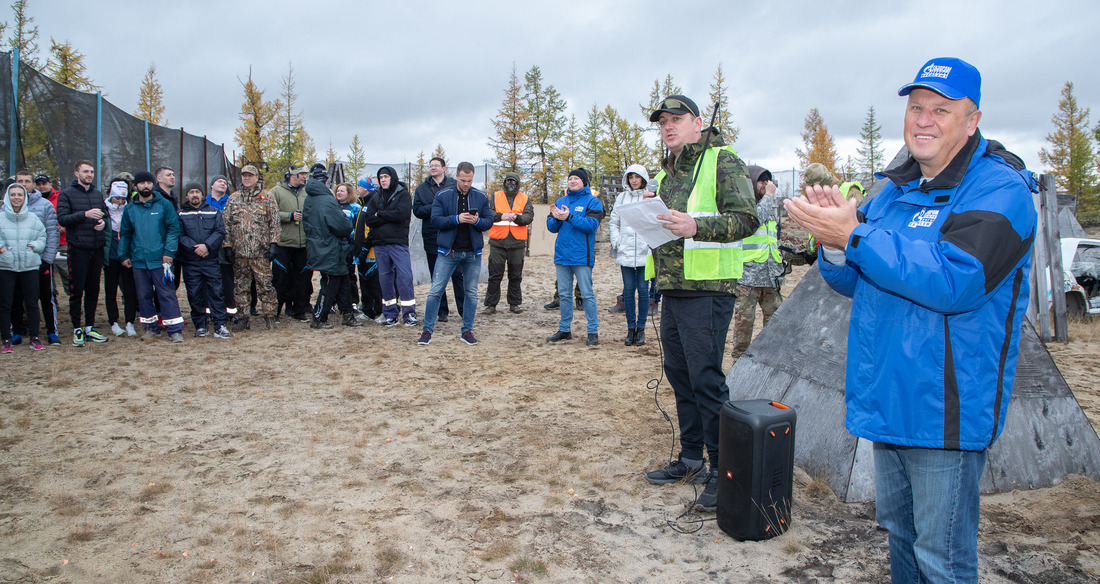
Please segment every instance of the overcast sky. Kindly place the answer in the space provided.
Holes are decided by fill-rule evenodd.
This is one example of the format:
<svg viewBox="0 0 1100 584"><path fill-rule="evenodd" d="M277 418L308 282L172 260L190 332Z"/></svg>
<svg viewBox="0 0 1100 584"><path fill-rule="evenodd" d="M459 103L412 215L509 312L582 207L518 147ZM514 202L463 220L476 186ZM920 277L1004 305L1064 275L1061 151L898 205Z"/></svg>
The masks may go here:
<svg viewBox="0 0 1100 584"><path fill-rule="evenodd" d="M650 126L639 110L655 80L670 74L703 109L716 66L723 63L734 122L741 132L734 147L745 160L779 171L795 168L804 118L811 107L817 107L835 140L841 159L856 155L856 139L869 106L875 106L890 159L899 147L903 101L895 93L930 57L958 56L974 64L982 74L982 134L1001 141L1036 170L1063 83L1072 81L1081 105L1094 108L1093 125L1100 119L1100 33L1100 3L1095 0L905 2L872 0L737 2L554 0L549 2L483 1L346 2L218 1L142 1L29 0L29 10L40 29L40 57L45 58L51 38L69 41L86 56L88 73L117 107L134 111L140 82L150 63L155 63L164 92L168 124L224 144L231 153L242 97L241 82L250 73L269 99L277 97L289 64L293 63L301 114L321 156L331 142L343 158L354 134L360 135L369 162L410 162L442 143L452 165L463 159L479 164L493 156L487 142L513 63L521 74L537 64L546 83L555 85L582 126L592 105L612 105L624 116Z"/></svg>

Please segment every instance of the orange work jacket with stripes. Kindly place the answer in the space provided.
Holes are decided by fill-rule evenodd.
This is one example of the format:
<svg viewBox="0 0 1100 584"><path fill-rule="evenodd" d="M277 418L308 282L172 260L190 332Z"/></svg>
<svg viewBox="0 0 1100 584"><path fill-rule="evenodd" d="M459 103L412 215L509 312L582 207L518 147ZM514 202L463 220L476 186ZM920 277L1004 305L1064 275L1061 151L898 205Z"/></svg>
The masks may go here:
<svg viewBox="0 0 1100 584"><path fill-rule="evenodd" d="M489 239L505 239L509 233L517 240L526 240L528 235L528 225L521 226L512 221L502 221L494 222L488 233ZM527 201L527 195L521 192L517 194L512 205L509 205L504 191L495 191L494 211L502 214L510 212L519 215L523 214Z"/></svg>

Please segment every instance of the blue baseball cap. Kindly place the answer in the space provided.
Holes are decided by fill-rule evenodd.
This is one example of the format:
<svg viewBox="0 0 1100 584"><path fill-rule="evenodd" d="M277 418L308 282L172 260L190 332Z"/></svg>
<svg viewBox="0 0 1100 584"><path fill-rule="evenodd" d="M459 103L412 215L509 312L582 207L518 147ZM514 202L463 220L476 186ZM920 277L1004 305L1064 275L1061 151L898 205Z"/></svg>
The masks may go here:
<svg viewBox="0 0 1100 584"><path fill-rule="evenodd" d="M369 178L365 177L361 178L357 181L357 185L369 191L372 192L377 188Z"/></svg>
<svg viewBox="0 0 1100 584"><path fill-rule="evenodd" d="M901 87L898 92L898 96L907 96L914 87L923 87L934 91L951 100L957 100L968 97L980 108L981 76L977 69L972 65L958 58L946 57L929 60L919 71L914 81Z"/></svg>

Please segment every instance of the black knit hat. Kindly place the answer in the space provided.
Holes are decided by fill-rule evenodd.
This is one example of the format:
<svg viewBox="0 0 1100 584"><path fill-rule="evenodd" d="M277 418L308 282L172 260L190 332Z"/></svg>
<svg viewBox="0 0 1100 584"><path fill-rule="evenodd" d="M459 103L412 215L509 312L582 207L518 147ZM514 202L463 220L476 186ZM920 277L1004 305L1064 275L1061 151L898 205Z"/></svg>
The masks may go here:
<svg viewBox="0 0 1100 584"><path fill-rule="evenodd" d="M195 181L187 182L183 192L184 196L192 190L197 190L203 193L204 191L201 184Z"/></svg>
<svg viewBox="0 0 1100 584"><path fill-rule="evenodd" d="M581 179L584 186L589 186L589 180L587 172L584 168L578 168L570 172L568 176L576 176Z"/></svg>
<svg viewBox="0 0 1100 584"><path fill-rule="evenodd" d="M145 182L156 182L155 176L150 172L143 170L138 172L134 176L134 184Z"/></svg>

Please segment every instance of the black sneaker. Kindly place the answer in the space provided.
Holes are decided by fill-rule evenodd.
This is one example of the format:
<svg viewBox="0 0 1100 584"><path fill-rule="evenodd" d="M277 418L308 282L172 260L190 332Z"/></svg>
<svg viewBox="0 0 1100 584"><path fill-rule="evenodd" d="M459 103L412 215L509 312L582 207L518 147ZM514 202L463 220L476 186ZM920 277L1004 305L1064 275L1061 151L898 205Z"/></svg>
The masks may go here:
<svg viewBox="0 0 1100 584"><path fill-rule="evenodd" d="M716 469L712 469L707 475L706 485L702 494L698 496L695 504L695 508L703 511L712 512L716 510L717 506L717 487L718 473Z"/></svg>
<svg viewBox="0 0 1100 584"><path fill-rule="evenodd" d="M415 314L410 313L404 316L403 323L405 327L414 327L419 324L417 318Z"/></svg>
<svg viewBox="0 0 1100 584"><path fill-rule="evenodd" d="M598 337L598 333L589 333L587 335L586 346L595 346L599 344Z"/></svg>
<svg viewBox="0 0 1100 584"><path fill-rule="evenodd" d="M578 309L583 309L584 307L584 300L581 298L576 298L575 301L575 308Z"/></svg>
<svg viewBox="0 0 1100 584"><path fill-rule="evenodd" d="M558 300L554 300L544 305L544 309L547 310L554 310L559 309L559 302Z"/></svg>
<svg viewBox="0 0 1100 584"><path fill-rule="evenodd" d="M199 327L201 328L196 329L195 334L196 337L206 337L208 334L208 329L204 327Z"/></svg>
<svg viewBox="0 0 1100 584"><path fill-rule="evenodd" d="M657 470L646 473L646 479L653 484L671 484L681 482L689 482L695 484L703 484L707 482L709 475L706 469L705 463L697 468L690 467L678 458L665 467Z"/></svg>
<svg viewBox="0 0 1100 584"><path fill-rule="evenodd" d="M387 328L392 327L398 325L400 321L395 318L387 318L383 321L382 325Z"/></svg>
<svg viewBox="0 0 1100 584"><path fill-rule="evenodd" d="M471 331L464 331L461 336L461 340L468 345L475 345L479 343L476 338Z"/></svg>
<svg viewBox="0 0 1100 584"><path fill-rule="evenodd" d="M432 333L427 331L423 331L417 342L418 345L428 345L431 340Z"/></svg>

